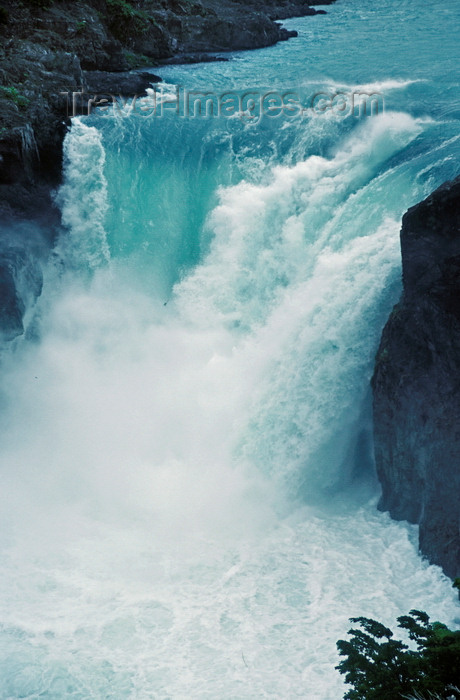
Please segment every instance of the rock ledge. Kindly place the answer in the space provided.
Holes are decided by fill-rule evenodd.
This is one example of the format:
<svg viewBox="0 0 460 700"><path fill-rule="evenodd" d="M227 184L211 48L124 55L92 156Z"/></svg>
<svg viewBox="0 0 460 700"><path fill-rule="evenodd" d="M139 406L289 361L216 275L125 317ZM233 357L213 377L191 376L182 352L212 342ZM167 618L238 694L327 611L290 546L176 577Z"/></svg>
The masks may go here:
<svg viewBox="0 0 460 700"><path fill-rule="evenodd" d="M460 177L442 186L422 202L408 210L403 218L401 234L404 292L385 326L377 356L373 380L375 452L377 471L382 487L380 509L388 511L392 517L419 524L420 551L433 563L440 565L448 576L460 577L460 231Z"/></svg>

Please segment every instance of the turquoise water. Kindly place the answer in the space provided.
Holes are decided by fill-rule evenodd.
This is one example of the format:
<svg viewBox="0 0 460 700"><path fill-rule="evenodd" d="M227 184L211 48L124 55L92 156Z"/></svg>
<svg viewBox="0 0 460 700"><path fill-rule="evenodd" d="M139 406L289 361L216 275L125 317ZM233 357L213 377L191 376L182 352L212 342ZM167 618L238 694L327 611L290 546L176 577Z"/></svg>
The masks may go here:
<svg viewBox="0 0 460 700"><path fill-rule="evenodd" d="M347 633L349 616L370 615L392 625L396 616L418 606L444 622L458 622L458 609L449 581L417 554L417 530L375 511L379 492L373 473L369 381L381 329L400 292L399 227L403 211L459 172L458 36L460 7L456 2L434 2L426 9L416 0L372 2L339 0L326 15L287 22L299 31L299 38L262 51L233 54L229 62L160 69L168 91L197 89L216 92L294 91L307 107L315 94L381 93L384 109L370 117L309 109L300 117L180 117L170 110L162 118L110 110L75 119L65 145L65 182L56 196L63 215L63 234L46 272L44 294L28 315L29 331L4 360L2 383L1 463L0 698L252 700L256 698L340 700L345 688L336 670L335 641Z"/></svg>

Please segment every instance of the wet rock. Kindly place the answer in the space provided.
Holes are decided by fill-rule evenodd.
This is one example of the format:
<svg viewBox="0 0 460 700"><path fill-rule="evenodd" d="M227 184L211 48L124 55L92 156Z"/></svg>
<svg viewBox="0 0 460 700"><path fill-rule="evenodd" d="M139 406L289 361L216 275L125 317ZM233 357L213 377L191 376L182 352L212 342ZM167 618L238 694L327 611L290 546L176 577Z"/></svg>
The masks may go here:
<svg viewBox="0 0 460 700"><path fill-rule="evenodd" d="M219 62L228 62L229 58L218 54L210 53L193 53L189 54L185 53L183 54L179 54L170 58L163 59L160 64L164 65L193 64L196 63Z"/></svg>
<svg viewBox="0 0 460 700"><path fill-rule="evenodd" d="M119 73L111 72L93 71L84 73L84 79L88 93L115 95L124 96L145 95L148 88L152 87L152 84L161 82L161 78L153 73L136 71Z"/></svg>
<svg viewBox="0 0 460 700"><path fill-rule="evenodd" d="M388 511L392 517L419 524L420 551L433 563L440 565L450 577L460 577L460 518L458 505L460 493L460 178L446 183L425 200L408 211L403 218L401 237L404 292L384 329L377 357L373 380L375 451L377 470L382 487L381 509Z"/></svg>
<svg viewBox="0 0 460 700"><path fill-rule="evenodd" d="M0 77L0 209L8 208L20 212L24 211L23 202L27 207L35 187L41 191L37 193L37 207L43 207L43 187L45 183L52 187L59 181L61 170L62 142L66 127L65 100L61 92L82 83L83 75L78 58L73 54L63 51L55 51L27 40L19 40L15 42L7 42L0 50L3 73ZM48 197L47 206L53 206Z"/></svg>
<svg viewBox="0 0 460 700"><path fill-rule="evenodd" d="M20 245L5 245L0 244L0 340L9 341L20 335L24 332L23 320L25 312L35 301L41 293L42 285L42 275L41 268L35 253Z"/></svg>

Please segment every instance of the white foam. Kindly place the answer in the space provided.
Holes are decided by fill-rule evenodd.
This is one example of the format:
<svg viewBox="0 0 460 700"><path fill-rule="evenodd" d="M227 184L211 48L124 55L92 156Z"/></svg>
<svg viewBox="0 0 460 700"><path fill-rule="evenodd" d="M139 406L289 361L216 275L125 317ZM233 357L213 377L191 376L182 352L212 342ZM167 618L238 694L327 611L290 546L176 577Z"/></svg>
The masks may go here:
<svg viewBox="0 0 460 700"><path fill-rule="evenodd" d="M107 262L110 255L104 223L108 207L107 198L107 184L104 172L105 154L100 134L96 128L85 124L79 117L73 119L73 124L64 141L64 157L65 179L56 196L56 200L61 209L62 221L67 230L66 235L62 237L58 249L69 264L78 268L85 266L92 270Z"/></svg>
<svg viewBox="0 0 460 700"><path fill-rule="evenodd" d="M419 79L412 80L402 79L387 79L363 84L344 83L340 83L333 80L326 80L325 84L339 90L345 89L350 92L359 93L359 92L370 93L379 93L394 90L402 90L414 84L426 82L426 81Z"/></svg>
<svg viewBox="0 0 460 700"><path fill-rule="evenodd" d="M422 130L421 125L407 114L387 112L360 125L331 158L312 156L292 167L274 166L269 183L260 185L247 182L220 191L220 204L209 217L209 229L213 236L211 251L206 261L176 289L179 306L196 321L210 326L223 321L247 329L265 320L270 310L279 300L287 286L309 277L319 250L326 245L328 237L336 232L331 230L330 219L347 198L370 181L379 165L410 143ZM357 234L351 226L344 232L352 238Z"/></svg>

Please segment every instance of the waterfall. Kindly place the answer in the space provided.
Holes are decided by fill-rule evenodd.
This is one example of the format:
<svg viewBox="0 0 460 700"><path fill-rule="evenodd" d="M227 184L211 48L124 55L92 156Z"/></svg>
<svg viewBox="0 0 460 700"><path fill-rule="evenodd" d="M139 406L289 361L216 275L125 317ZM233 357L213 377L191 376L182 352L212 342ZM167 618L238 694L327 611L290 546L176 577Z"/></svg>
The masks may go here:
<svg viewBox="0 0 460 700"><path fill-rule="evenodd" d="M359 1L359 12L338 1L322 25L322 35L311 41L315 18L299 19L300 40L250 54L236 54L230 62L161 69L167 82L241 90L258 74L260 83L297 81L301 95L319 89L384 91L385 112L364 118L308 114L304 120L178 119L172 113L156 120L109 110L74 120L64 146L64 181L56 195L63 225L57 248L45 272L44 289L26 338L3 359L0 403L0 533L0 697L236 700L263 698L338 700L344 691L334 642L346 634L351 616L368 615L388 623L415 606L449 624L459 612L448 580L418 555L416 529L376 511L379 489L373 469L369 382L382 327L400 293L399 227L403 212L454 172L458 158L458 124L444 119L446 95L428 58L419 70L404 71L401 13L408 12L444 65L436 31L414 0L406 3ZM365 43L360 11L371 25L390 27L378 59ZM368 62L345 48L359 45ZM450 26L453 18L439 14L439 21ZM337 35L333 20L348 30ZM307 52L312 68L305 76Z"/></svg>

